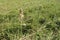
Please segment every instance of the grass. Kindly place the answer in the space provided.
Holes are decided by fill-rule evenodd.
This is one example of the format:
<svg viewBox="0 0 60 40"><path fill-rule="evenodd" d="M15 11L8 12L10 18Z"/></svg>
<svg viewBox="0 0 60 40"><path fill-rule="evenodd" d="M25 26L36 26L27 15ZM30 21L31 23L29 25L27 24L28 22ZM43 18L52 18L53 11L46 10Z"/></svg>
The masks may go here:
<svg viewBox="0 0 60 40"><path fill-rule="evenodd" d="M58 0L0 0L0 40L20 40L20 38L22 38L21 40L26 40L24 38L26 38L27 40L31 40L29 39L34 40L60 40L60 2L59 4L60 1ZM21 24L19 20L19 9L22 8L23 8L25 17L23 21L25 24L26 22L26 25L22 25L21 27L20 23ZM21 32L21 28L22 26L22 30ZM40 32L37 31L38 29L39 31ZM45 28L44 26L45 24ZM42 30L39 30L40 29ZM30 35L32 36L29 36Z"/></svg>

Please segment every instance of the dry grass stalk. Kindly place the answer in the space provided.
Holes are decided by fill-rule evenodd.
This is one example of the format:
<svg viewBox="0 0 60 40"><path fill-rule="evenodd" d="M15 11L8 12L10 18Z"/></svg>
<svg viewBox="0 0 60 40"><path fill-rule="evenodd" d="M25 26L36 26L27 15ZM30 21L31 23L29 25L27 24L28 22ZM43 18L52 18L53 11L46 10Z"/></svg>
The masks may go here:
<svg viewBox="0 0 60 40"><path fill-rule="evenodd" d="M21 24L24 18L23 8L22 10L22 7L19 11L19 18L21 22Z"/></svg>
<svg viewBox="0 0 60 40"><path fill-rule="evenodd" d="M21 23L21 25L25 25L27 24L23 23L24 19L24 12L22 8L19 10L19 20Z"/></svg>

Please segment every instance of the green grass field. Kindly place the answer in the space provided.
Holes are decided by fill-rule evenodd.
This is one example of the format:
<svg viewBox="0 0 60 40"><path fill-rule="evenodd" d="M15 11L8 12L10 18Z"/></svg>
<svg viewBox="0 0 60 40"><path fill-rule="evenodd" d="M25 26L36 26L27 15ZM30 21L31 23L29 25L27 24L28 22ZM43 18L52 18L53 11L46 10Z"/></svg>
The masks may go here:
<svg viewBox="0 0 60 40"><path fill-rule="evenodd" d="M26 40L24 39L29 40L60 40L60 0L0 0L0 40ZM27 25L21 25L21 21L19 20L19 13L20 15L19 11L21 7L23 10L24 16L24 20L22 22L26 24Z"/></svg>

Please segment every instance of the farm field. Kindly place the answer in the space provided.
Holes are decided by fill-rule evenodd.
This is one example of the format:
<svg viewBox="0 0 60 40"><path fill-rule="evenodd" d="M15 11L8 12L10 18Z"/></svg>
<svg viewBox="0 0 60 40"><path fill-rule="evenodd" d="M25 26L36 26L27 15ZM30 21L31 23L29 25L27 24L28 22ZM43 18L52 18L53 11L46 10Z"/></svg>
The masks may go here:
<svg viewBox="0 0 60 40"><path fill-rule="evenodd" d="M0 40L60 40L60 0L0 0ZM19 14L23 13L24 17L24 19L23 17L21 21L21 15ZM22 7L22 11L21 13L21 9Z"/></svg>

